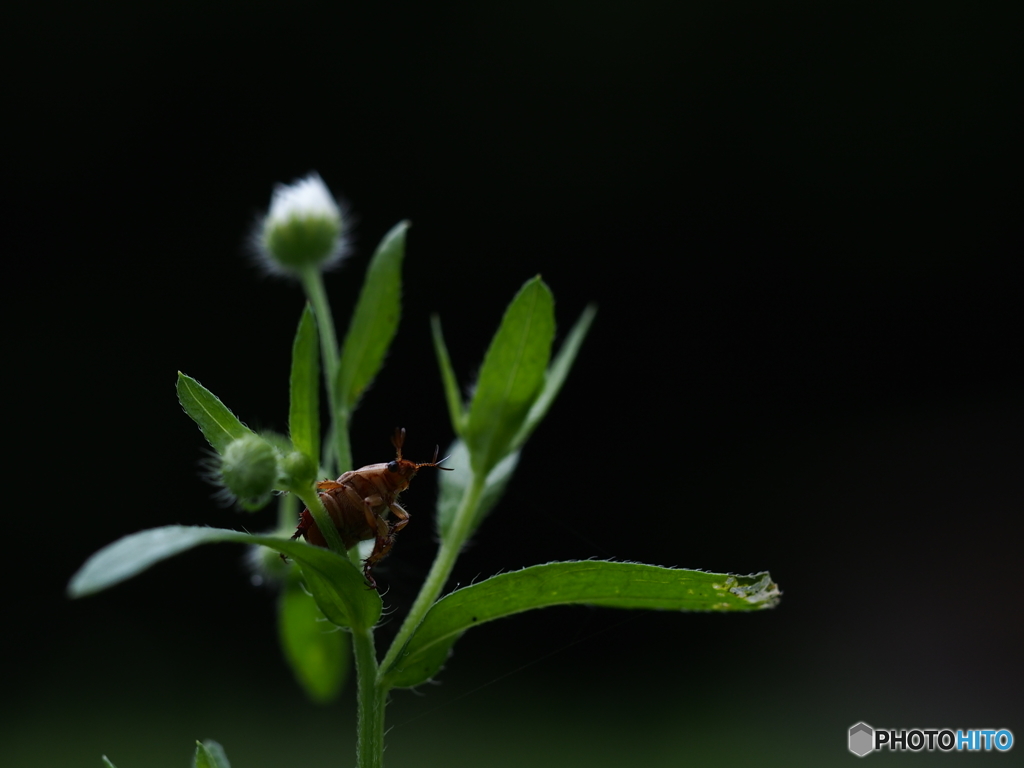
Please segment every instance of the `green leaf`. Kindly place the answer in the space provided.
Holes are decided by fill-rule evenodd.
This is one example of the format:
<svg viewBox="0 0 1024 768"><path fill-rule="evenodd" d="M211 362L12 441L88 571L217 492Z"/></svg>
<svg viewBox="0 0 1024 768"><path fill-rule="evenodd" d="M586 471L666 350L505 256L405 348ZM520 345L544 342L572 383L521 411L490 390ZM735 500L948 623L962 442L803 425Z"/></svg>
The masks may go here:
<svg viewBox="0 0 1024 768"><path fill-rule="evenodd" d="M527 610L557 605L584 604L611 607L690 611L748 611L773 607L779 599L779 591L767 572L746 576L709 573L639 564L597 561L552 562L496 576L449 594L434 605L395 663L384 672L384 680L390 687L410 687L424 682L437 673L445 661L454 642L470 627Z"/></svg>
<svg viewBox="0 0 1024 768"><path fill-rule="evenodd" d="M552 293L538 276L528 281L512 301L486 354L479 376L463 437L468 447L474 472L486 474L513 449L513 440L520 430L543 384L555 329Z"/></svg>
<svg viewBox="0 0 1024 768"><path fill-rule="evenodd" d="M116 768L112 762L103 754L102 758L105 768Z"/></svg>
<svg viewBox="0 0 1024 768"><path fill-rule="evenodd" d="M247 427L214 395L194 379L178 371L177 392L179 401L184 410L197 424L212 447L221 455L229 443L238 438L254 433Z"/></svg>
<svg viewBox="0 0 1024 768"><path fill-rule="evenodd" d="M431 318L431 327L434 347L440 370L453 430L457 436L461 436L465 426L466 418L462 400L457 381L444 340L441 327L440 318L434 314Z"/></svg>
<svg viewBox="0 0 1024 768"><path fill-rule="evenodd" d="M370 263L342 348L338 377L339 405L348 413L354 409L362 393L371 383L383 365L384 358L398 327L401 308L401 267L405 249L405 238L409 223L403 221L394 227L383 239Z"/></svg>
<svg viewBox="0 0 1024 768"><path fill-rule="evenodd" d="M596 306L588 305L569 333L547 371L543 387L533 404L523 425L513 442L514 446L521 447L546 414L565 381L583 342L596 315Z"/></svg>
<svg viewBox="0 0 1024 768"><path fill-rule="evenodd" d="M319 467L320 459L319 380L319 342L315 314L308 303L302 314L293 345L290 389L289 432L295 449L309 457L315 467Z"/></svg>
<svg viewBox="0 0 1024 768"><path fill-rule="evenodd" d="M468 449L462 440L456 440L448 450L445 465L451 467L454 471L441 473L439 484L440 489L437 506L437 520L438 530L442 540L447 539L458 507L472 479ZM519 460L520 453L516 450L501 460L488 474L483 492L467 535L471 536L486 516L499 500L512 476Z"/></svg>
<svg viewBox="0 0 1024 768"><path fill-rule="evenodd" d="M306 591L298 578L290 577L280 597L278 618L279 634L284 653L297 679L311 699L320 703L328 703L336 698L345 682L351 663L351 646L349 635L328 622L314 600Z"/></svg>
<svg viewBox="0 0 1024 768"><path fill-rule="evenodd" d="M377 623L381 612L380 596L367 586L360 571L346 558L319 547L272 536L251 534L222 529L180 526L167 526L133 534L114 542L90 557L69 583L68 593L71 598L86 596L110 587L140 573L156 563L201 544L227 542L261 545L291 557L300 566L307 585L324 615L336 625L366 629Z"/></svg>
<svg viewBox="0 0 1024 768"><path fill-rule="evenodd" d="M230 764L223 748L218 742L211 740L206 740L202 742L197 742L197 747L194 759L194 768L230 768Z"/></svg>

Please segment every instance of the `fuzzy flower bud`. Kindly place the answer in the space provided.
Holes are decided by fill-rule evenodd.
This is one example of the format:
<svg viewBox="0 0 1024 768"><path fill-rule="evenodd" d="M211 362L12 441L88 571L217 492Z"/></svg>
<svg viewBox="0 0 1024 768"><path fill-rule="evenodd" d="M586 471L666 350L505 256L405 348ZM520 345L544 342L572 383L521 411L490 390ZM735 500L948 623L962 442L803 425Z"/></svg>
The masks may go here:
<svg viewBox="0 0 1024 768"><path fill-rule="evenodd" d="M317 475L317 468L309 457L298 451L293 451L284 456L279 464L282 475L282 486L289 488L295 488L310 487L315 482Z"/></svg>
<svg viewBox="0 0 1024 768"><path fill-rule="evenodd" d="M262 507L267 503L279 477L278 460L278 453L270 443L257 435L249 434L232 441L226 448L221 458L220 479L225 489L236 497L243 508L253 511Z"/></svg>
<svg viewBox="0 0 1024 768"><path fill-rule="evenodd" d="M343 236L344 220L341 209L318 174L314 172L290 185L277 185L274 190L269 211L260 224L254 238L256 250L268 272L289 276L298 276L306 267L315 267L323 272L340 264L348 250Z"/></svg>

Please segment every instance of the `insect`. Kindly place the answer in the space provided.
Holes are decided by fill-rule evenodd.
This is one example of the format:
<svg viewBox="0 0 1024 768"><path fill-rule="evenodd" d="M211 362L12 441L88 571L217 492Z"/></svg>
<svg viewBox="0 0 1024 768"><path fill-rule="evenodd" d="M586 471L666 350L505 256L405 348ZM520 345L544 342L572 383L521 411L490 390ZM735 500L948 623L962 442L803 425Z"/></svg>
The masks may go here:
<svg viewBox="0 0 1024 768"><path fill-rule="evenodd" d="M420 468L433 467L451 472L451 468L439 466L442 461L437 460L437 447L432 462L414 463L403 458L402 451L405 438L405 429L396 429L392 439L397 454L396 459L386 463L371 464L342 474L336 481L326 480L316 483L319 494L347 550L360 541L375 539L373 550L364 562L364 576L371 587L376 589L376 583L371 574L372 568L389 553L396 536L409 522L409 515L397 502L398 495L408 487L411 480ZM307 507L301 514L300 521L292 539L302 536L311 544L325 548L328 544ZM387 519L389 510L396 519L390 523Z"/></svg>

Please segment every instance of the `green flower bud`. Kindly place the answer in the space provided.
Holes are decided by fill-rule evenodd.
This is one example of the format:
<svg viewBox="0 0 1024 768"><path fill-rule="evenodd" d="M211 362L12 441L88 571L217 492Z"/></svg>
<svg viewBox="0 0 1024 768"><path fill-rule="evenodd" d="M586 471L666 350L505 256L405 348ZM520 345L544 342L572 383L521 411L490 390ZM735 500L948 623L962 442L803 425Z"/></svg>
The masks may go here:
<svg viewBox="0 0 1024 768"><path fill-rule="evenodd" d="M282 478L282 485L288 488L294 489L309 488L317 478L317 468L309 457L298 451L292 451L281 460L280 467Z"/></svg>
<svg viewBox="0 0 1024 768"><path fill-rule="evenodd" d="M289 276L298 276L305 268L312 267L325 271L339 265L348 251L343 237L344 223L341 209L317 173L312 174L289 185L278 185L274 191L269 211L254 238L257 252L269 272Z"/></svg>
<svg viewBox="0 0 1024 768"><path fill-rule="evenodd" d="M249 434L231 442L226 448L221 458L220 471L220 479L225 488L238 499L243 508L253 512L266 504L277 483L279 475L279 454L269 442L254 434Z"/></svg>

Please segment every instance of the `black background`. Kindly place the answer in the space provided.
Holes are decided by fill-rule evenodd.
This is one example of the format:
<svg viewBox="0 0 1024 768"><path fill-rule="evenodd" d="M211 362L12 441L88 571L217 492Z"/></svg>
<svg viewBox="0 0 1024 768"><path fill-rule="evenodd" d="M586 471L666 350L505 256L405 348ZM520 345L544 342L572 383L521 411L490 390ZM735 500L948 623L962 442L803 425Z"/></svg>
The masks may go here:
<svg viewBox="0 0 1024 768"><path fill-rule="evenodd" d="M1024 735L1020 560L1024 403L1021 393L1021 52L1010 3L473 3L447 4L108 3L23 5L7 14L6 89L13 130L4 185L10 503L2 764L93 766L104 751L119 766L185 766L194 738L219 738L237 766L350 764L353 750L353 688L328 710L306 703L278 655L271 592L252 588L238 548L213 546L181 556L110 592L72 604L62 596L67 579L90 553L125 533L171 523L257 528L273 525L272 511L251 518L218 506L199 474L206 443L175 402L175 371L196 376L253 427L286 428L288 353L303 299L297 286L260 275L244 245L274 186L316 170L353 211L355 253L327 286L343 327L373 247L397 220L411 219L400 333L352 428L356 464L388 459L390 430L405 425L410 456L425 458L452 438L429 336L429 314L439 312L460 381L468 385L506 304L525 280L540 272L554 293L561 335L591 301L599 316L558 402L527 448L511 489L457 566L453 585L546 560L597 557L742 573L769 569L785 594L777 611L740 617L557 609L483 626L460 641L439 685L392 696L389 765L829 764L848 760L845 730L860 719L878 727L1006 727ZM414 518L378 575L399 615L431 563L434 477L422 476L404 498Z"/></svg>

